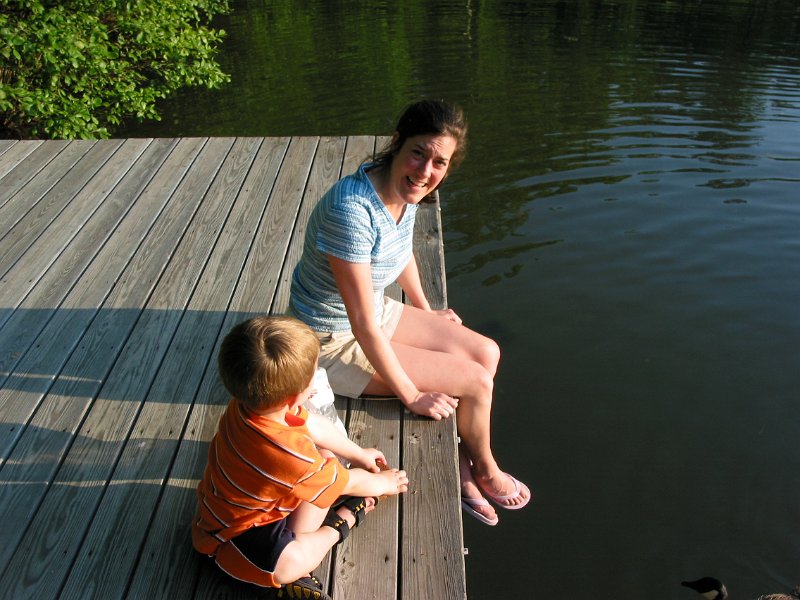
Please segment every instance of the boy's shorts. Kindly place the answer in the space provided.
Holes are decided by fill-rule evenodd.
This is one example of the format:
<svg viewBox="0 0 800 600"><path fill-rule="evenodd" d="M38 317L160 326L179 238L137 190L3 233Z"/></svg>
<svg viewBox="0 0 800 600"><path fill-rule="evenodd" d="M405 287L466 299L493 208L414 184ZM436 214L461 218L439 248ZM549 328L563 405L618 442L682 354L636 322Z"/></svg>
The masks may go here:
<svg viewBox="0 0 800 600"><path fill-rule="evenodd" d="M221 569L234 578L245 581L264 587L280 587L279 583L275 581L273 574L279 558L281 554L289 543L295 539L295 534L287 528L287 519L282 519L266 525L252 528L221 545L217 551L215 557L216 563Z"/></svg>
<svg viewBox="0 0 800 600"><path fill-rule="evenodd" d="M317 332L321 346L319 361L319 366L326 369L328 379L332 389L337 394L353 398L359 397L376 372L350 330L336 332ZM403 310L403 304L388 297L384 297L383 313L380 319L379 325L388 338L391 339L400 320Z"/></svg>

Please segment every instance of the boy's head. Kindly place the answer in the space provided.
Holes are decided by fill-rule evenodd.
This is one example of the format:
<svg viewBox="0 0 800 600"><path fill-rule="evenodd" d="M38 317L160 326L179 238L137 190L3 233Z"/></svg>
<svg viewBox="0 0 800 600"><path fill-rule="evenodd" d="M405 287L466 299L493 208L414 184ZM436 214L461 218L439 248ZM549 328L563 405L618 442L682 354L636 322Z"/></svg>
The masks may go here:
<svg viewBox="0 0 800 600"><path fill-rule="evenodd" d="M229 393L251 409L258 411L280 408L288 398L304 391L310 384L316 368L320 347L318 337L307 325L292 317L278 316L264 316L253 318L238 324L229 332L223 341L218 357L218 366L221 378Z"/></svg>

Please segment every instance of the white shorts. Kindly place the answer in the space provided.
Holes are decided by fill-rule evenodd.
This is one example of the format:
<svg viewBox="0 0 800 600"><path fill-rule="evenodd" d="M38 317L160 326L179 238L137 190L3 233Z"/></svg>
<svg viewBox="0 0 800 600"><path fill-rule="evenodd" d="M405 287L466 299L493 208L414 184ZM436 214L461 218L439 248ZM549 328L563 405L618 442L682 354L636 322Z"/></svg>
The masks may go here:
<svg viewBox="0 0 800 600"><path fill-rule="evenodd" d="M356 340L351 330L335 332L317 332L321 346L319 361L319 366L325 368L332 389L337 394L353 398L359 397L376 372ZM383 313L379 325L388 338L392 338L403 312L403 304L388 297L384 297Z"/></svg>

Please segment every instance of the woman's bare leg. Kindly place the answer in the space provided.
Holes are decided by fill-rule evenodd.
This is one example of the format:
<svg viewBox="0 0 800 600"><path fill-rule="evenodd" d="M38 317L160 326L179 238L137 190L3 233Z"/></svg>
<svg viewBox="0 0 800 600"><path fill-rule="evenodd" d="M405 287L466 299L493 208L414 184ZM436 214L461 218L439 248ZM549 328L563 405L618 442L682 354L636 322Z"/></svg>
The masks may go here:
<svg viewBox="0 0 800 600"><path fill-rule="evenodd" d="M478 363L488 371L492 378L495 376L500 358L500 349L494 340L436 314L426 312L410 306L404 306L402 315L391 341L395 343L452 354Z"/></svg>
<svg viewBox="0 0 800 600"><path fill-rule="evenodd" d="M483 498L481 491L474 479L472 471L472 463L468 451L459 443L458 450L459 468L461 491L463 497L474 499ZM482 514L490 520L494 520L497 515L495 510L491 505L473 505L472 509Z"/></svg>
<svg viewBox="0 0 800 600"><path fill-rule="evenodd" d="M436 315L406 306L391 342L394 350L403 368L420 391L437 391L459 398L459 405L456 411L458 431L467 454L459 460L472 462L471 472L479 481L480 486L496 495L508 495L513 493L515 483L498 467L491 450L490 433L493 381L500 355L495 342L463 326ZM377 373L367 386L365 392L375 394L391 394L392 392ZM478 497L471 487L472 482L462 480L462 492L469 497ZM523 492L522 498L507 502L512 505L524 502L528 495ZM487 511L483 512L488 516L493 516Z"/></svg>

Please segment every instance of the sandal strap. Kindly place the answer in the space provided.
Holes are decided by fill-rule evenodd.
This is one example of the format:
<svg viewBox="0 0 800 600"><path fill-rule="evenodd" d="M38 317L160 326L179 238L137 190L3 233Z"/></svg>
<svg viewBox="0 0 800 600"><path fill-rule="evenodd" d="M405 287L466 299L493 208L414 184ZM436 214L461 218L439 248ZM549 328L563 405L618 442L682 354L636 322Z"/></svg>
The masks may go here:
<svg viewBox="0 0 800 600"><path fill-rule="evenodd" d="M350 526L345 519L338 515L336 509L344 507L351 511L355 519L354 527L356 527L362 522L366 515L366 498L355 496L342 496L331 506L322 524L330 527L338 531L340 535L339 543L345 540L349 534L350 530ZM377 504L377 497L374 502Z"/></svg>
<svg viewBox="0 0 800 600"><path fill-rule="evenodd" d="M333 504L332 508L337 509L341 507L345 507L352 512L355 518L355 526L358 526L362 522L366 515L366 498L355 496L342 496ZM377 504L377 497L375 500L375 504Z"/></svg>
<svg viewBox="0 0 800 600"><path fill-rule="evenodd" d="M336 544L343 542L348 536L350 531L350 527L346 520L342 517L332 508L331 508L326 515L321 525L331 527L339 533L339 540Z"/></svg>

